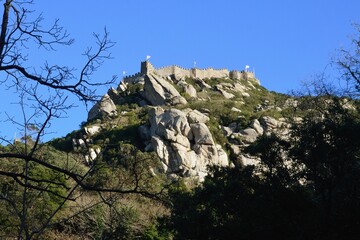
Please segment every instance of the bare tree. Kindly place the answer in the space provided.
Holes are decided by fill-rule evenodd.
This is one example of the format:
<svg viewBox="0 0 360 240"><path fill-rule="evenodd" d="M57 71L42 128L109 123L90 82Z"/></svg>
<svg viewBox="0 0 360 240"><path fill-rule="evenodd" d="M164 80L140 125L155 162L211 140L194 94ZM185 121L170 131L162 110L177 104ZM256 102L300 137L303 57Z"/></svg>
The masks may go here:
<svg viewBox="0 0 360 240"><path fill-rule="evenodd" d="M98 100L99 96L96 92L96 87L112 84L116 80L116 76L111 77L109 81L99 82L93 81L92 76L106 60L111 58L109 51L114 45L105 29L103 35L94 34L96 48L87 48L83 54L86 59L82 68L78 71L70 66L50 65L45 62L43 66L29 66L31 55L26 54L27 49L34 46L49 51L54 51L57 46L70 46L73 42L67 31L62 28L57 20L47 29L42 28L43 17L41 15L30 21L28 17L35 13L28 9L34 2L29 0L5 0L0 35L0 72L6 77L0 81L0 85L16 92L19 97L18 105L22 116L20 120L11 116L7 116L8 124L15 124L23 133L23 140L19 143L1 137L2 143L7 143L6 147L0 146L0 206L14 216L14 219L0 219L0 233L9 235L0 236L0 238L15 237L19 239L30 239L41 236L47 228L72 217L75 213L59 219L55 216L65 207L68 202L74 202L83 196L84 190L99 193L139 194L152 198L157 198L162 191L150 192L144 187L151 177L147 172L148 168L142 167L146 159L132 155L134 160L128 175L119 175L119 179L114 181L109 185L101 185L92 181L92 177L102 168L100 154L90 167L85 168L79 164L79 156L68 157L67 161L61 161L55 156L49 157L47 146L41 143L41 138L51 126L51 121L55 118L59 118L74 105L67 100L70 94L77 96L80 101L85 102ZM102 194L98 201L76 209L78 213L107 200ZM36 214L42 216L43 220L34 224L33 218ZM17 228L17 233L10 232ZM50 202L55 204L49 206Z"/></svg>
<svg viewBox="0 0 360 240"><path fill-rule="evenodd" d="M94 87L101 85L107 85L112 83L116 80L115 76L105 83L92 82L91 75L100 67L105 60L111 58L110 54L108 50L115 45L108 37L108 33L105 28L104 35L94 34L96 41L97 49L87 48L84 53L87 60L77 77L75 74L75 69L69 66L49 65L46 63L39 69L33 68L26 68L24 62L29 61L29 57L23 53L32 43L38 47L52 52L58 45L69 46L75 41L70 37L67 31L62 28L59 24L59 20L55 20L52 26L48 29L42 29L41 24L44 20L41 15L32 21L27 19L32 12L25 7L33 2L31 1L26 1L6 0L4 4L4 9L1 28L0 43L0 71L4 72L8 75L4 82L12 81L13 85L18 87L27 89L31 86L37 86L46 87L54 91L61 96L60 91L69 92L78 96L80 100L87 101L95 100L97 97Z"/></svg>
<svg viewBox="0 0 360 240"><path fill-rule="evenodd" d="M340 80L344 80L344 88L342 89L343 93L355 98L359 98L360 88L360 24L354 24L354 28L356 32L351 41L352 41L351 47L347 49L341 49L339 52L339 56L334 62L339 66L339 70L341 74Z"/></svg>

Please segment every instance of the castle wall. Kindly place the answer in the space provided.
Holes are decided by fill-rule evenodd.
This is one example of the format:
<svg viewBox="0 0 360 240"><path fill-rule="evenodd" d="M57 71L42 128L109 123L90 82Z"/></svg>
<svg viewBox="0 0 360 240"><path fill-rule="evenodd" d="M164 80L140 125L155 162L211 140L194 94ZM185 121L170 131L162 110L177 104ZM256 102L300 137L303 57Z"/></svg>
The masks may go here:
<svg viewBox="0 0 360 240"><path fill-rule="evenodd" d="M160 76L164 76L163 77L169 76L173 74L174 74L175 70L174 71L174 66L165 66L167 67L163 67L156 69L155 68L155 72Z"/></svg>
<svg viewBox="0 0 360 240"><path fill-rule="evenodd" d="M230 70L229 77L232 79L242 79L243 75L242 72L236 70L232 70L231 72Z"/></svg>
<svg viewBox="0 0 360 240"><path fill-rule="evenodd" d="M252 72L247 72L234 70L230 72L230 78L233 79L243 79L245 80L255 78L254 73Z"/></svg>
<svg viewBox="0 0 360 240"><path fill-rule="evenodd" d="M174 66L174 73L175 75L178 79L183 78L189 77L187 78L193 77L192 74L191 69L186 69L178 66Z"/></svg>
<svg viewBox="0 0 360 240"><path fill-rule="evenodd" d="M253 72L244 72L245 76L244 75L244 79L248 79L252 78L255 79L255 76Z"/></svg>
<svg viewBox="0 0 360 240"><path fill-rule="evenodd" d="M229 71L226 69L217 69L210 68L206 69L193 69L194 77L202 79L209 78L224 78L229 77Z"/></svg>
<svg viewBox="0 0 360 240"><path fill-rule="evenodd" d="M137 81L141 76L149 73L154 72L158 75L163 77L167 77L173 74L178 79L189 77L202 79L209 78L225 78L229 77L232 79L244 79L246 80L251 78L255 78L254 73L252 72L247 72L234 70L229 72L229 69L212 69L214 68L200 69L196 68L188 69L178 66L174 65L158 68L155 68L149 61L141 62L141 71L133 75L124 77L124 83L133 83Z"/></svg>
<svg viewBox="0 0 360 240"><path fill-rule="evenodd" d="M137 82L140 76L141 77L143 74L140 72L137 73L133 75L126 76L123 78L123 82L127 84L129 83L132 84Z"/></svg>

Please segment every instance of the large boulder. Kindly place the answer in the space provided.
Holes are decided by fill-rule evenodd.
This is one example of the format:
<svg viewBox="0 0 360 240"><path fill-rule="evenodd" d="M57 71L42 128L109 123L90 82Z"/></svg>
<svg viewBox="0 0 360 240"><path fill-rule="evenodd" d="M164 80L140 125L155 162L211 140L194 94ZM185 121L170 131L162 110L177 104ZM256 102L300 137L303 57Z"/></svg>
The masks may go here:
<svg viewBox="0 0 360 240"><path fill-rule="evenodd" d="M187 116L189 123L207 123L209 121L209 117L197 110L192 110L187 113Z"/></svg>
<svg viewBox="0 0 360 240"><path fill-rule="evenodd" d="M273 129L276 129L278 127L279 123L277 120L269 116L263 116L260 120L261 123L267 131L269 131Z"/></svg>
<svg viewBox="0 0 360 240"><path fill-rule="evenodd" d="M189 84L185 85L183 87L185 93L189 95L189 96L193 98L197 98L197 92L194 86Z"/></svg>
<svg viewBox="0 0 360 240"><path fill-rule="evenodd" d="M224 90L222 85L220 84L219 84L215 86L215 89L220 92L223 96L224 98L229 99L234 98L235 96L235 95Z"/></svg>
<svg viewBox="0 0 360 240"><path fill-rule="evenodd" d="M105 94L100 101L93 106L90 110L88 114L88 121L90 121L100 116L104 116L111 117L117 116L117 113L116 106L108 94Z"/></svg>
<svg viewBox="0 0 360 240"><path fill-rule="evenodd" d="M161 110L157 107L153 112L149 113L149 117L150 117L149 121L151 125L151 133L159 136L164 137L166 130L172 130L177 133L192 139L192 132L185 113L180 110L176 109L170 109L166 111Z"/></svg>
<svg viewBox="0 0 360 240"><path fill-rule="evenodd" d="M193 123L195 124L191 124L191 129L193 133L194 137L194 140L195 144L204 145L214 145L214 143L211 132L210 131L207 126L203 123Z"/></svg>
<svg viewBox="0 0 360 240"><path fill-rule="evenodd" d="M101 126L97 125L94 125L90 126L84 127L85 132L89 137L94 135L100 132L101 130Z"/></svg>
<svg viewBox="0 0 360 240"><path fill-rule="evenodd" d="M229 165L228 157L220 145L216 145L210 131L205 123L209 120L202 113L188 109L183 111L176 109L172 109L164 110L158 106L149 111L149 119L150 127L143 126L141 130L145 142L151 135L151 141L146 142L152 146L146 147L149 149L154 149L162 162L165 172L169 174L175 174L186 177L194 177L203 182L210 165L227 166Z"/></svg>
<svg viewBox="0 0 360 240"><path fill-rule="evenodd" d="M250 126L260 135L262 135L264 132L264 130L260 123L257 119L254 119L251 124Z"/></svg>
<svg viewBox="0 0 360 240"><path fill-rule="evenodd" d="M170 83L165 79L161 77L154 74L149 74L145 76L144 93L144 98L153 105L155 106L159 106L167 104L174 105L182 104L186 104L187 102L179 93L171 83Z"/></svg>

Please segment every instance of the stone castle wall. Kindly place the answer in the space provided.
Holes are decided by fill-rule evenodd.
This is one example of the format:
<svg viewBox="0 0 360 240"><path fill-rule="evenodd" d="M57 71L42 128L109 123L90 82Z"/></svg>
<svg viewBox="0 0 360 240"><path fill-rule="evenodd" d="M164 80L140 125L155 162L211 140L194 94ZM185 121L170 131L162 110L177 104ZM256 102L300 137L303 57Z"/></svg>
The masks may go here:
<svg viewBox="0 0 360 240"><path fill-rule="evenodd" d="M229 77L229 71L226 69L215 69L211 68L205 69L201 69L194 68L192 71L195 78L205 79L206 78L224 78Z"/></svg>
<svg viewBox="0 0 360 240"><path fill-rule="evenodd" d="M159 68L155 68L149 61L141 62L141 71L133 75L124 77L124 83L133 83L137 81L142 75L148 74L153 72L162 77L167 77L173 75L178 79L189 77L190 78L197 78L202 79L209 78L223 78L240 79L244 79L255 78L254 73L250 72L238 71L236 70L230 71L227 69L215 69L211 68L203 69L194 68L188 69L175 65L168 66Z"/></svg>
<svg viewBox="0 0 360 240"><path fill-rule="evenodd" d="M232 79L246 79L244 80L255 78L255 76L253 72L249 72L233 70L231 72L230 70L229 77Z"/></svg>
<svg viewBox="0 0 360 240"><path fill-rule="evenodd" d="M123 77L123 78L122 82L126 84L129 83L136 83L138 80L143 74L140 72L137 73L132 75L130 75Z"/></svg>

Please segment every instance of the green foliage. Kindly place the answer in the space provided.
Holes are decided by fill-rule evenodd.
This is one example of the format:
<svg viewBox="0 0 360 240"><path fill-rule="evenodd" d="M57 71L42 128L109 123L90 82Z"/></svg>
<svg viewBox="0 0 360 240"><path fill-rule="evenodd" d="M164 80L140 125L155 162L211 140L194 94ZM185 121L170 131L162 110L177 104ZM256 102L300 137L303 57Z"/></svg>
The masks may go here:
<svg viewBox="0 0 360 240"><path fill-rule="evenodd" d="M295 125L292 134L294 141L294 146L291 153L293 158L305 166L304 178L308 180L324 203L330 208L334 208L335 202L339 201L348 204L345 199L349 200L356 196L360 196L360 192L349 190L349 188L357 188L360 184L358 176L360 175L360 141L358 135L360 128L360 118L357 112L344 108L341 99L333 98L328 100L333 103L321 112L310 112L304 119L302 124ZM339 207L339 203L335 204Z"/></svg>
<svg viewBox="0 0 360 240"><path fill-rule="evenodd" d="M58 150L63 151L69 153L73 150L72 139L80 138L81 134L81 132L79 131L72 131L72 132L68 134L64 137L62 138L58 138L54 139L47 143L48 144L54 147Z"/></svg>
<svg viewBox="0 0 360 240"><path fill-rule="evenodd" d="M198 187L194 192L176 192L172 194L174 203L170 224L175 229L175 239L262 239L266 238L271 239L301 239L306 238L305 232L312 229L312 219L305 213L310 213L314 208L303 195L301 191L292 190L278 185L274 186L253 175L253 169L247 168L242 170L234 169L221 168L217 169L212 169L210 174L206 179L202 187ZM302 224L302 228L299 228L299 224Z"/></svg>
<svg viewBox="0 0 360 240"><path fill-rule="evenodd" d="M43 224L63 202L68 190L72 183L66 179L64 175L59 172L52 170L34 162L26 162L25 160L13 159L2 159L2 164L0 168L3 171L7 171L15 173L26 173L29 179L27 188L10 178L3 176L0 177L0 211L2 212L0 221L3 221L3 228L0 229L0 237L3 234L10 236L15 236L18 231L21 222L20 211L26 211L26 224L29 229L37 229L41 228ZM77 169L75 164L67 155L48 146L42 146L34 155L42 160L46 160L46 162L65 169L70 166L73 170ZM3 148L5 151L9 146ZM80 173L81 168L78 168ZM11 150L16 151L16 149Z"/></svg>
<svg viewBox="0 0 360 240"><path fill-rule="evenodd" d="M127 91L129 95L132 95L138 93L143 90L143 84L137 83L135 84L129 84L127 88Z"/></svg>
<svg viewBox="0 0 360 240"><path fill-rule="evenodd" d="M167 230L168 229L164 229L156 225L151 225L145 232L142 238L146 240L168 240L173 238L172 233Z"/></svg>
<svg viewBox="0 0 360 240"><path fill-rule="evenodd" d="M311 111L304 112L304 122L295 124L290 138L285 140L274 134L260 137L255 143L247 148L246 152L258 157L261 161L256 168L248 167L242 169L214 168L206 178L204 183L193 191L175 189L171 193L173 204L172 214L167 224L174 232L175 239L283 239L357 239L360 235L358 218L360 211L360 166L360 144L358 136L360 129L360 119L357 109L344 107L343 99L333 98L312 99L313 106Z"/></svg>
<svg viewBox="0 0 360 240"><path fill-rule="evenodd" d="M225 146L228 141L226 137L224 135L222 131L219 127L219 124L217 120L213 118L210 118L210 120L208 124L209 129L213 137L215 142L223 146Z"/></svg>
<svg viewBox="0 0 360 240"><path fill-rule="evenodd" d="M287 158L286 154L290 147L290 143L280 138L276 134L272 133L271 135L264 135L258 138L256 142L246 148L244 152L249 153L250 155L258 157L261 160L260 165L262 169L262 177L287 187L290 184L296 184L298 180L295 175L295 170L290 167L286 166L285 159Z"/></svg>
<svg viewBox="0 0 360 240"><path fill-rule="evenodd" d="M227 78L207 78L203 80L208 84L213 87L218 84L225 83L229 83L231 84L235 81Z"/></svg>
<svg viewBox="0 0 360 240"><path fill-rule="evenodd" d="M116 127L114 128L109 127L109 129L100 133L93 137L93 141L98 144L105 144L109 150L110 149L117 146L122 143L128 143L138 147L142 149L142 142L138 135L138 127L146 123L147 119L147 108L139 108L133 104L126 104L124 105L118 106L118 112L125 112L120 116L113 121L116 122Z"/></svg>

